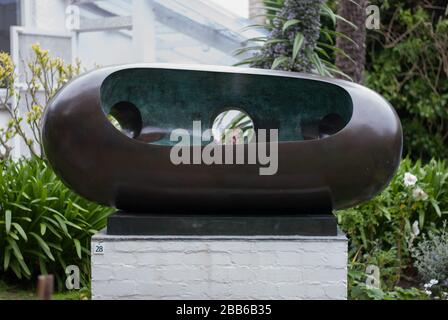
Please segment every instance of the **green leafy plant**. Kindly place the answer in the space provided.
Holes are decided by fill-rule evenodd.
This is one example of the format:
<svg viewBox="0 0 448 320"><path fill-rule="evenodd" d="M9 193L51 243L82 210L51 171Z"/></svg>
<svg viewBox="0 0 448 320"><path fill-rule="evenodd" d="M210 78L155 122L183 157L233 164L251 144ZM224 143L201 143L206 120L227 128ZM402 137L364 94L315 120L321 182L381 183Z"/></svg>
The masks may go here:
<svg viewBox="0 0 448 320"><path fill-rule="evenodd" d="M422 238L422 234L441 228L447 217L448 197L448 168L445 162L432 160L424 166L420 161L413 163L410 159L405 159L388 187L378 196L372 200L358 207L338 212L337 216L341 227L347 234L350 240L350 258L352 266L355 266L355 270L365 270L366 265L371 264L377 265L381 270L385 289L391 289L402 280L408 280L408 273L412 273L412 263L411 250ZM356 264L361 265L360 269L356 269Z"/></svg>
<svg viewBox="0 0 448 320"><path fill-rule="evenodd" d="M384 291L380 289L369 287L363 283L358 283L350 292L350 299L355 300L429 300L428 296L425 291L414 287L410 288L406 288L396 287L392 290L388 291Z"/></svg>
<svg viewBox="0 0 448 320"><path fill-rule="evenodd" d="M383 250L376 248L372 252L364 254L361 259L355 256L351 260L348 266L348 287L349 299L356 300L425 300L429 299L429 295L422 289L415 287L404 288L396 285L396 277L398 265L397 260L397 253L395 248L388 250ZM378 269L378 273L376 275L368 269L372 266ZM371 283L372 276L379 277ZM414 285L418 285L415 281Z"/></svg>
<svg viewBox="0 0 448 320"><path fill-rule="evenodd" d="M377 0L372 2L380 7L382 25L380 30L370 31L368 35L367 58L367 71L366 85L383 95L397 109L404 128L404 144L405 152L413 159L421 158L426 161L433 157L441 159L448 157L448 41L448 16L445 15L446 5L441 5L441 1L433 0L423 1L389 1Z"/></svg>
<svg viewBox="0 0 448 320"><path fill-rule="evenodd" d="M83 284L88 284L90 275L90 237L95 233L105 227L106 217L111 213L111 209L94 204L76 195L63 184L45 162L37 158L15 162L9 161L0 164L0 269L5 274L14 275L20 279L25 278L29 279L37 275L50 273L55 275L60 287L64 284L66 266L75 265L79 267Z"/></svg>
<svg viewBox="0 0 448 320"><path fill-rule="evenodd" d="M267 25L254 25L250 27L265 29L269 36L250 39L249 43L253 44L235 51L237 55L252 52L253 56L240 62L236 65L248 65L259 68L306 72L313 72L328 76L339 74L345 76L334 64L334 58L333 53L338 50L335 45L335 36L347 37L335 31L336 20L342 19L355 28L353 24L336 14L331 5L322 0L309 0L305 1L287 0L283 1L273 0L265 0L267 21Z"/></svg>
<svg viewBox="0 0 448 320"><path fill-rule="evenodd" d="M214 122L213 127L213 133L215 142L223 144L234 144L239 143L245 141L249 141L253 138L254 134L253 122L247 114L238 110L229 110L225 111L218 115Z"/></svg>

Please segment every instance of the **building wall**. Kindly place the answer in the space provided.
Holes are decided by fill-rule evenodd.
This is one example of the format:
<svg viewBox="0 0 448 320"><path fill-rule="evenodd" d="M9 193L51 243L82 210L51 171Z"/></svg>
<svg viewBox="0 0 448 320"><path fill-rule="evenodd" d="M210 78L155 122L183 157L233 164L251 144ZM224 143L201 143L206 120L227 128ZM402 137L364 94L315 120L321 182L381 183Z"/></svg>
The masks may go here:
<svg viewBox="0 0 448 320"><path fill-rule="evenodd" d="M78 51L78 57L82 63L83 67L91 70L95 65L102 66L131 63L133 62L132 45L132 39L116 31L100 31L96 32L80 33L78 43L79 44Z"/></svg>
<svg viewBox="0 0 448 320"><path fill-rule="evenodd" d="M69 2L65 0L34 0L33 27L44 30L61 31L67 31L65 27L65 9Z"/></svg>

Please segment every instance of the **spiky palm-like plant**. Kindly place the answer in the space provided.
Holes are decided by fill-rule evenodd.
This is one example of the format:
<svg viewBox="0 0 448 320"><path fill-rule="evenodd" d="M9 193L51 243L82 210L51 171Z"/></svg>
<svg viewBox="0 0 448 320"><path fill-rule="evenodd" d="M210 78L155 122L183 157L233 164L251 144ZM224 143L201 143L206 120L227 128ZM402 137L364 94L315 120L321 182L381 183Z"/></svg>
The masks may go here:
<svg viewBox="0 0 448 320"><path fill-rule="evenodd" d="M329 18L334 28L338 19L343 20L348 24L354 26L350 22L334 13L330 6L323 0L264 0L267 24L262 26L256 25L251 27L262 27L268 31L267 37L254 38L249 41L258 44L240 49L235 53L240 54L248 52L255 52L253 56L236 65L250 65L251 67L302 72L313 72L328 76L336 74L344 75L334 64L332 53L338 50L334 45L334 37L339 36L349 38L332 29L321 25L321 17L325 16Z"/></svg>
<svg viewBox="0 0 448 320"><path fill-rule="evenodd" d="M262 59L256 59L251 65L255 67L270 68L285 70L311 72L313 68L313 56L320 34L320 10L323 0L286 0L282 9L277 14L273 21L273 27L269 37L275 41L267 41L261 51L256 57Z"/></svg>

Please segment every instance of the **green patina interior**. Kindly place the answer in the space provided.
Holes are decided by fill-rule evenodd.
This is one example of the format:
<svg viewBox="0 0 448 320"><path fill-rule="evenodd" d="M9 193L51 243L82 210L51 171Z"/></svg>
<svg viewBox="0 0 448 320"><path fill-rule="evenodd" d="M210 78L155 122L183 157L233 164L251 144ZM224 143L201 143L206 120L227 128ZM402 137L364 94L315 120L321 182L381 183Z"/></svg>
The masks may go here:
<svg viewBox="0 0 448 320"><path fill-rule="evenodd" d="M104 80L101 89L101 100L103 111L108 115L117 104L125 102L135 105L140 113L141 121L141 128L158 128L168 132L178 128L192 130L193 121L201 120L203 130L210 129L216 116L227 109L239 109L245 111L254 122L255 129L278 129L279 141L298 141L309 139L307 131L312 131L325 119L338 118L339 122L330 135L342 129L349 121L352 115L353 105L348 92L336 85L322 81L275 76L201 71L141 68L117 71ZM169 141L169 134L149 143L169 145L176 143Z"/></svg>

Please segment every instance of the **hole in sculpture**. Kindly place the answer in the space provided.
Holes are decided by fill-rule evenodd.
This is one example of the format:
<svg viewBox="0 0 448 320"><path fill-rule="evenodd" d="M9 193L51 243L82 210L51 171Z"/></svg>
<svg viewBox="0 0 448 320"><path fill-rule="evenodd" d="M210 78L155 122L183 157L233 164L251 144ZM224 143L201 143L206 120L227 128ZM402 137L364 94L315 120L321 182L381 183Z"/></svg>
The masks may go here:
<svg viewBox="0 0 448 320"><path fill-rule="evenodd" d="M228 109L228 110L221 112L215 119L212 126L212 132L215 144L242 144L251 142L255 135L254 123L247 113L238 109Z"/></svg>
<svg viewBox="0 0 448 320"><path fill-rule="evenodd" d="M129 102L123 101L113 105L109 114L108 118L113 125L119 130L127 136L131 138L136 138L139 136L142 129L142 117L137 107L133 104Z"/></svg>
<svg viewBox="0 0 448 320"><path fill-rule="evenodd" d="M344 121L340 115L333 113L325 116L319 123L318 129L319 133L319 138L324 138L335 134L341 130L342 130L344 126L345 126Z"/></svg>
<svg viewBox="0 0 448 320"><path fill-rule="evenodd" d="M333 113L327 115L320 120L316 121L312 121L304 123L301 123L301 132L304 140L312 140L325 138L335 134L344 128L345 124L343 119L340 115Z"/></svg>

